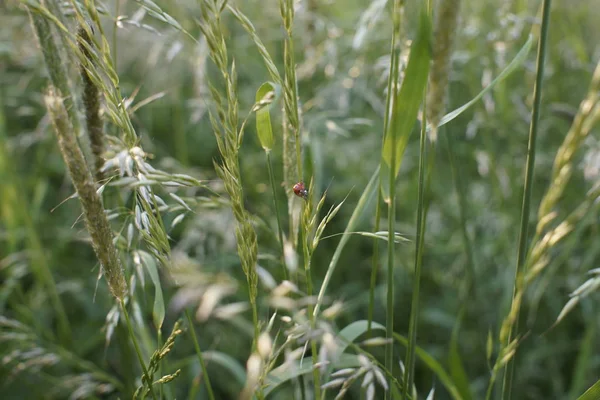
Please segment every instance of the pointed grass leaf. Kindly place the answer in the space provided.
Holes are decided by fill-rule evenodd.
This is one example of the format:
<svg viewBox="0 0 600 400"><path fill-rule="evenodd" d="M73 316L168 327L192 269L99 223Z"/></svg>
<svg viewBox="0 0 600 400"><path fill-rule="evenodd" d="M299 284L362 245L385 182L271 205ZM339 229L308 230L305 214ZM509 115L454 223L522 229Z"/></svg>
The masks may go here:
<svg viewBox="0 0 600 400"><path fill-rule="evenodd" d="M389 201L389 193L391 189L387 185L390 173L398 174L409 136L415 124L427 81L431 54L431 20L426 11L422 9L417 37L412 44L408 63L405 73L395 104L391 105L392 111L390 118L389 128L385 135L382 153L382 173L383 183L382 188L385 201Z"/></svg>
<svg viewBox="0 0 600 400"><path fill-rule="evenodd" d="M600 380L598 380L595 384L590 387L586 392L577 398L577 400L596 400L600 399Z"/></svg>
<svg viewBox="0 0 600 400"><path fill-rule="evenodd" d="M140 256L143 264L146 268L155 288L154 304L152 313L155 326L160 329L163 323L165 316L165 307L162 293L162 289L156 261L149 253L142 251L137 252Z"/></svg>
<svg viewBox="0 0 600 400"><path fill-rule="evenodd" d="M508 64L496 78L492 80L488 86L487 86L467 103L445 115L441 120L439 126L446 124L453 120L476 103L478 101L488 92L505 79L517 68L522 65L530 51L534 41L534 37L531 35L512 61ZM427 129L428 131L432 128L428 126Z"/></svg>
<svg viewBox="0 0 600 400"><path fill-rule="evenodd" d="M259 141L265 151L270 151L274 144L274 139L271 122L270 109L272 104L276 103L281 93L281 86L271 82L264 82L256 92L255 105L252 110L256 112L256 128Z"/></svg>

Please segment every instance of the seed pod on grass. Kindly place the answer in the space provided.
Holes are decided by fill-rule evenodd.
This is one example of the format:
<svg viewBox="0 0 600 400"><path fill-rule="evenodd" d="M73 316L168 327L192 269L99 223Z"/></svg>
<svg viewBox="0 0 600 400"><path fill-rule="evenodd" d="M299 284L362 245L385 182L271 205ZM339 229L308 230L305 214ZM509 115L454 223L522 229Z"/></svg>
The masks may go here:
<svg viewBox="0 0 600 400"><path fill-rule="evenodd" d="M100 198L96 191L95 183L79 146L65 109L62 97L51 87L44 99L52 121L62 155L83 208L84 218L91 237L93 248L100 263L112 294L118 299L122 299L126 292L126 284L119 258L113 242L113 235Z"/></svg>
<svg viewBox="0 0 600 400"><path fill-rule="evenodd" d="M427 115L431 128L429 132L429 137L432 142L437 141L437 132L439 124L445 112L446 106L446 99L450 68L453 43L454 41L458 22L460 5L460 0L440 0L436 19L432 59L427 97Z"/></svg>

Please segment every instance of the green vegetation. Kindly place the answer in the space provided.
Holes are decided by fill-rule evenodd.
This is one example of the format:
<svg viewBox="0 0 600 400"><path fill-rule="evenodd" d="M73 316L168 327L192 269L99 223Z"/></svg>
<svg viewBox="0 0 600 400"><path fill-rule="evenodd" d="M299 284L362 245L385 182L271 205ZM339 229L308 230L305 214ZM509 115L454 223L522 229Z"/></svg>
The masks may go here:
<svg viewBox="0 0 600 400"><path fill-rule="evenodd" d="M591 0L570 1L386 0L151 1L9 0L0 4L0 386L3 399L431 399L600 399L599 243L600 189L600 8Z"/></svg>

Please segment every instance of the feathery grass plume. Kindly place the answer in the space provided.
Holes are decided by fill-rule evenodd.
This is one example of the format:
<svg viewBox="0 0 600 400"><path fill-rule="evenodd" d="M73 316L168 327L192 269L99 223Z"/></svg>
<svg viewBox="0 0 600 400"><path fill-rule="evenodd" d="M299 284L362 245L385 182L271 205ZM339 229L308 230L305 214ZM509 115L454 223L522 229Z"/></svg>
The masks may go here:
<svg viewBox="0 0 600 400"><path fill-rule="evenodd" d="M80 63L80 68L84 68L88 78L104 96L106 107L106 113L112 123L121 129L122 135L119 139L113 137L113 142L117 143L119 159L122 163L107 160L100 171L105 172L118 164L122 176L126 174L137 181L134 187L136 198L135 216L136 226L147 244L163 265L169 265L170 247L158 205L160 200L154 193L149 176L164 173L155 169L145 161L147 155L139 146L139 139L134 128L127 108L129 103L123 100L119 87L119 77L116 72L107 39L104 33L98 12L93 3L73 3L74 15L80 29L85 31L85 41L81 36L72 32L47 8L42 4L29 5L32 14L46 23L51 22ZM98 30L100 40L96 42L87 19L88 17ZM191 183L195 179L185 179Z"/></svg>
<svg viewBox="0 0 600 400"><path fill-rule="evenodd" d="M290 240L292 247L296 247L300 222L301 200L293 192L292 188L295 183L302 181L303 173L301 130L301 123L299 111L293 34L294 7L293 0L280 0L280 10L286 35L284 46L284 67L283 90L284 105L283 114L283 156L284 180L288 201L288 209L290 221Z"/></svg>
<svg viewBox="0 0 600 400"><path fill-rule="evenodd" d="M578 111L568 133L559 149L554 162L552 173L551 184L543 198L538 213L538 223L536 229L536 234L540 235L546 227L554 218L556 214L552 212L562 194L571 175L573 170L574 156L584 140L600 117L600 61L596 66L586 98L581 103Z"/></svg>
<svg viewBox="0 0 600 400"><path fill-rule="evenodd" d="M431 125L429 133L429 137L432 142L436 142L438 129L441 119L445 113L447 92L453 44L456 34L459 16L460 6L460 0L440 0L437 13L432 54L432 63L430 73L426 105L427 107L427 116Z"/></svg>
<svg viewBox="0 0 600 400"><path fill-rule="evenodd" d="M223 182L231 201L231 205L237 224L235 233L238 251L242 267L247 279L255 333L254 340L255 345L258 338L259 328L256 299L257 295L258 275L256 270L257 254L257 237L250 216L244 206L238 155L239 148L243 131L237 128L238 120L237 77L234 61L229 69L228 62L228 54L220 18L221 8L217 0L204 0L201 4L204 18L200 25L202 32L206 38L209 49L210 57L222 75L226 96L225 100L215 87L211 85L210 89L217 108L218 122L211 111L209 115L222 159L220 164L215 163L216 172Z"/></svg>
<svg viewBox="0 0 600 400"><path fill-rule="evenodd" d="M97 182L101 182L104 177L102 170L103 164L104 140L103 123L100 114L100 93L98 88L89 76L84 65L80 63L79 69L83 84L83 105L85 110L85 114L87 130L89 136L92 154L94 158L94 174ZM95 45L91 40L86 29L79 27L77 34L81 52L90 60L90 52L81 43L85 42L91 47Z"/></svg>
<svg viewBox="0 0 600 400"><path fill-rule="evenodd" d="M587 96L581 103L578 112L568 133L560 147L555 158L551 183L539 206L536 234L523 274L520 285L517 289L512 307L503 324L500 336L501 340L506 339L512 326L516 321L525 290L550 262L549 250L555 246L569 234L593 206L600 195L600 187L596 187L588 192L580 205L565 217L563 221L550 229L547 227L559 214L552 210L557 206L559 200L567 185L572 174L575 155L594 125L600 118L600 63L597 64Z"/></svg>
<svg viewBox="0 0 600 400"><path fill-rule="evenodd" d="M96 190L95 184L76 139L75 134L68 118L61 94L51 87L45 97L45 103L52 121L62 155L83 208L85 221L90 234L94 250L101 265L111 293L118 299L123 299L126 292L127 287L119 258L113 242L113 235L100 198Z"/></svg>

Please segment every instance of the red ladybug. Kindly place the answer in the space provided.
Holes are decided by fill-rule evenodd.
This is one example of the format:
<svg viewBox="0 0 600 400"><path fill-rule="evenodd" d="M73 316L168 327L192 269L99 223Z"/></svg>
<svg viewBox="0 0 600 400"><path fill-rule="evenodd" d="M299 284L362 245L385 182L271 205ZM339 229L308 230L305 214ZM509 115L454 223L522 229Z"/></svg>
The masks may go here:
<svg viewBox="0 0 600 400"><path fill-rule="evenodd" d="M306 200L308 197L308 191L305 186L303 182L298 182L293 186L293 190L296 196L300 197Z"/></svg>

